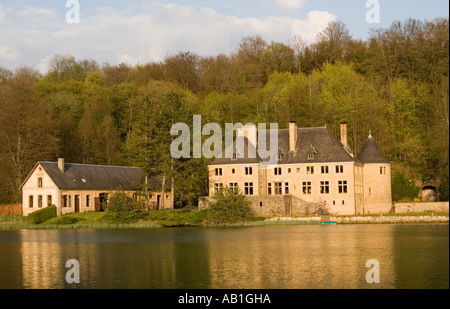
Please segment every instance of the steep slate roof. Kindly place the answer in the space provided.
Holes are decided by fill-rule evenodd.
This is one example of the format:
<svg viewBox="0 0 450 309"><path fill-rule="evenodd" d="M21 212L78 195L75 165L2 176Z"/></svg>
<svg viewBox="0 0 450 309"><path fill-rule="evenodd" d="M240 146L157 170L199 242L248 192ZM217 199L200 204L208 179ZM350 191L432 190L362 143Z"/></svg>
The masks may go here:
<svg viewBox="0 0 450 309"><path fill-rule="evenodd" d="M222 158L218 158L213 161L210 165L216 165L239 164L259 164L262 160L255 148L253 144L245 137L240 136L236 139L231 146L228 147L222 154ZM229 153L236 154L236 159L229 158L231 157L225 155Z"/></svg>
<svg viewBox="0 0 450 309"><path fill-rule="evenodd" d="M388 164L390 163L385 157L380 150L375 141L371 135L370 135L360 152L358 156L358 160L365 164L375 163L384 164Z"/></svg>
<svg viewBox="0 0 450 309"><path fill-rule="evenodd" d="M137 190L141 189L135 184L141 181L142 173L142 169L133 167L102 166L96 165L68 164L68 163L64 164L65 173L62 173L58 168L58 162L40 162L38 162L53 181L58 188L63 189L81 189L114 190L120 188L124 190Z"/></svg>
<svg viewBox="0 0 450 309"><path fill-rule="evenodd" d="M315 163L338 162L353 162L358 161L348 153L353 153L348 149L346 150L338 138L331 133L326 127L320 127L318 128L297 128L297 141L295 151L289 151L289 129L284 129L278 130L278 153L282 155L280 160L278 160L278 164L296 164ZM256 159L249 159L247 158L234 160L230 159L217 159L210 164L211 165L244 164L263 162L258 155ZM266 142L267 148L270 147L270 130L266 130ZM314 153L313 159L308 159L308 153ZM234 148L236 143L232 144Z"/></svg>

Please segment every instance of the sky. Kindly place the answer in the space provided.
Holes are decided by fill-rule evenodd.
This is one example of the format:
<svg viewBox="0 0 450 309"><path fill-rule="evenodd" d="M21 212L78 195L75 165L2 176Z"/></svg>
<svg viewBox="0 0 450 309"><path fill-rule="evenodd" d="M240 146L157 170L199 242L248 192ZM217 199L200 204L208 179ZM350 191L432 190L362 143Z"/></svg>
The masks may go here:
<svg viewBox="0 0 450 309"><path fill-rule="evenodd" d="M364 40L369 37L371 29L387 28L395 21L404 21L411 17L422 21L450 15L448 0L252 0L195 1L189 0L45 0L41 1L21 0L0 0L0 66L12 70L25 66L35 68L45 75L50 59L55 55L72 55L77 60L94 60L101 64L107 63L114 65L125 63L130 65L143 64L154 61L163 61L166 57L189 51L204 56L228 55L235 50L244 37L258 35L268 42L292 43L294 37L299 36L308 43L314 42L318 34L324 30L329 22L339 20L346 24L353 38Z"/></svg>

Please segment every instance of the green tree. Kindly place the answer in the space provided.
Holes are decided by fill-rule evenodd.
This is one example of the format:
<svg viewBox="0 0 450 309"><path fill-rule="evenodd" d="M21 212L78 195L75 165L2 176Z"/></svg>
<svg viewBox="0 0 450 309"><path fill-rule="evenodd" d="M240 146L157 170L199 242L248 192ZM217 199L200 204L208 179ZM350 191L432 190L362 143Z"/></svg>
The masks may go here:
<svg viewBox="0 0 450 309"><path fill-rule="evenodd" d="M392 199L394 202L405 201L412 201L418 197L419 188L415 187L413 180L408 180L403 172L394 168L392 171Z"/></svg>
<svg viewBox="0 0 450 309"><path fill-rule="evenodd" d="M6 84L0 85L0 139L3 143L0 143L0 172L2 176L0 182L0 202L6 203L11 202L20 202L20 186L37 161L53 159L58 149L58 141L55 137L53 124L44 102L38 97L34 84L40 75L32 69L24 68L15 72L13 77Z"/></svg>
<svg viewBox="0 0 450 309"><path fill-rule="evenodd" d="M251 209L251 204L244 196L241 191L232 189L225 187L218 191L214 196L215 203L210 203L207 215L207 220L214 224L222 224L235 223L242 222L249 219L253 217L253 213Z"/></svg>

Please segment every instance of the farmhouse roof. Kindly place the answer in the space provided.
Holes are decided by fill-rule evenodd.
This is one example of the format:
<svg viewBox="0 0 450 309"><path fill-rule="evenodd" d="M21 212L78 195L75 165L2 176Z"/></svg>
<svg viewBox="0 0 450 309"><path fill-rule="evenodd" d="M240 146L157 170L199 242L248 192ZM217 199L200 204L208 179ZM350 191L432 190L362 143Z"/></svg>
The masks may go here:
<svg viewBox="0 0 450 309"><path fill-rule="evenodd" d="M140 183L143 175L142 168L130 167L91 165L64 163L64 173L58 167L58 162L50 162L40 161L38 163L45 171L53 181L58 188L63 189L87 189L110 190L120 189L127 190L139 190L140 188L138 184ZM152 177L152 182L156 185L158 185L158 179ZM160 182L158 186L162 186Z"/></svg>

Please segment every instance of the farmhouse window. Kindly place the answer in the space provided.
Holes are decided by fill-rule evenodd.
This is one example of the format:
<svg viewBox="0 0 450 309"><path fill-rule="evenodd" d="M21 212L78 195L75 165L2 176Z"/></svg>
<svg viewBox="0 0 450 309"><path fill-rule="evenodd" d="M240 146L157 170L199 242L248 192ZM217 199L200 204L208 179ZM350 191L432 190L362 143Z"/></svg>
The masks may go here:
<svg viewBox="0 0 450 309"><path fill-rule="evenodd" d="M311 181L306 181L302 183L302 188L303 194L312 194L312 185Z"/></svg>
<svg viewBox="0 0 450 309"><path fill-rule="evenodd" d="M244 185L245 191L245 195L252 195L254 194L253 187L253 182L252 182L245 183L245 187Z"/></svg>
<svg viewBox="0 0 450 309"><path fill-rule="evenodd" d="M339 193L347 193L348 191L348 186L346 185L348 185L347 181L339 181L338 183L338 187Z"/></svg>

